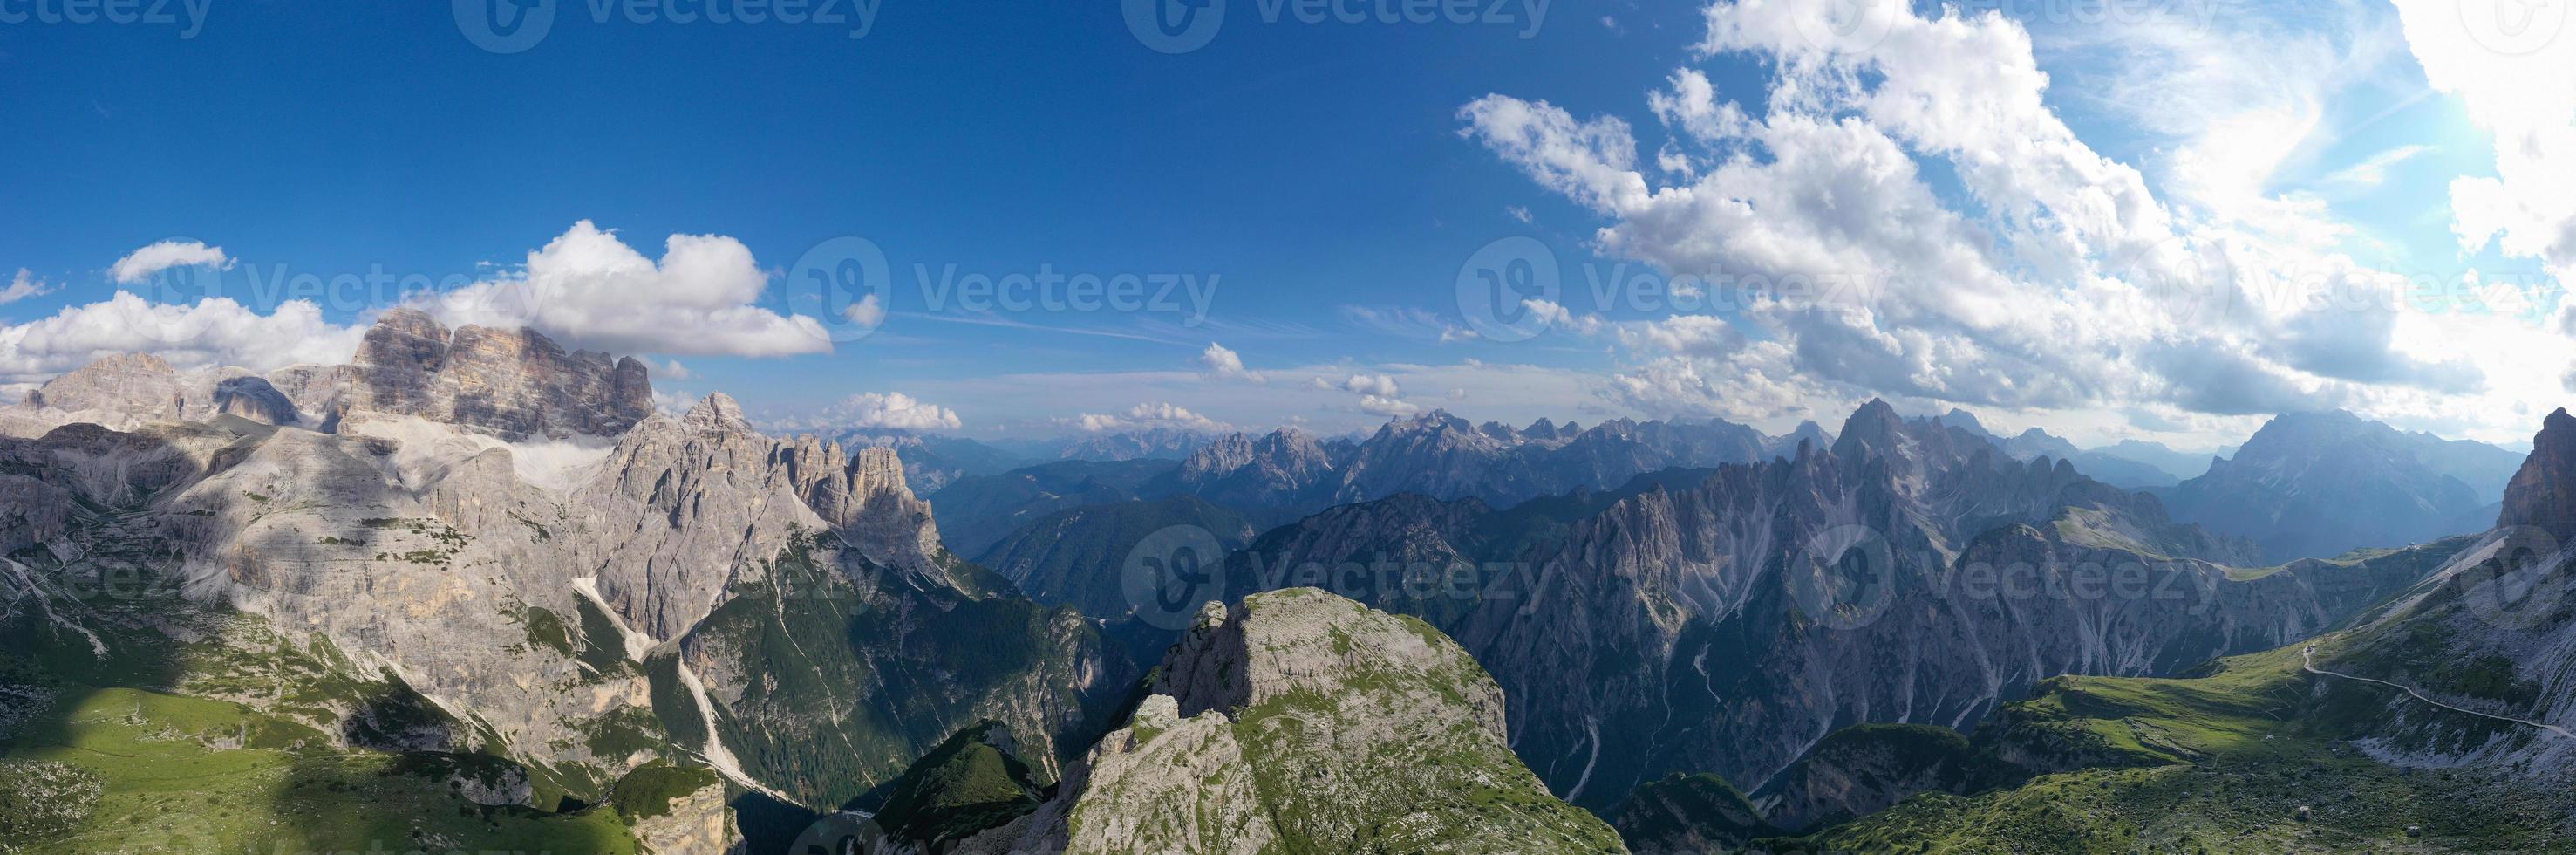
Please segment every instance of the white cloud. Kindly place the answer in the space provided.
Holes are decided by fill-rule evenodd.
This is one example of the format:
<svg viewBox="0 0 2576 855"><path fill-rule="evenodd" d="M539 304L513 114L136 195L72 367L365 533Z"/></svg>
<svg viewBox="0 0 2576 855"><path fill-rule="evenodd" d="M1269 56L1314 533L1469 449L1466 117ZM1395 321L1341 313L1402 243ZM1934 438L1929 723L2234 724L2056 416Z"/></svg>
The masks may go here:
<svg viewBox="0 0 2576 855"><path fill-rule="evenodd" d="M1138 430L1164 428L1209 432L1220 432L1228 429L1227 425L1177 405L1163 402L1137 404L1122 414L1081 414L1073 422L1083 430L1092 432Z"/></svg>
<svg viewBox="0 0 2576 855"><path fill-rule="evenodd" d="M569 345L621 352L768 357L831 352L833 343L823 326L811 317L781 314L758 305L768 281L747 247L733 238L713 235L671 235L657 263L585 219L529 256L522 270L430 298L425 308L449 323L534 328ZM863 301L851 311L882 313L883 307Z"/></svg>
<svg viewBox="0 0 2576 855"><path fill-rule="evenodd" d="M1384 417L1395 418L1409 416L1420 412L1420 406L1398 399L1373 395L1363 395L1357 405L1361 412Z"/></svg>
<svg viewBox="0 0 2576 855"><path fill-rule="evenodd" d="M235 262L219 247L212 247L197 241L163 240L138 249L115 262L110 269L111 277L120 284L138 283L161 271L181 266L207 266L219 269L229 269Z"/></svg>
<svg viewBox="0 0 2576 855"><path fill-rule="evenodd" d="M31 297L49 293L54 289L43 282L34 278L28 269L20 268L9 285L0 289L0 306Z"/></svg>
<svg viewBox="0 0 2576 855"><path fill-rule="evenodd" d="M2506 254L2543 259L2563 282L2576 272L2576 37L2565 4L2529 4L2526 13L2543 16L2517 35L2475 19L2501 13L2482 3L2463 4L2455 0L2397 0L2396 5L2407 45L2435 89L2458 98L2469 119L2494 138L2495 177L2460 177L2450 185L2456 230L2464 248L2475 250L2493 243Z"/></svg>
<svg viewBox="0 0 2576 855"><path fill-rule="evenodd" d="M888 393L865 393L854 395L827 409L820 419L808 420L819 426L838 426L909 430L959 429L962 424L954 410L920 401L900 392Z"/></svg>
<svg viewBox="0 0 2576 855"><path fill-rule="evenodd" d="M2388 169L2403 161L2434 151L2431 146L2410 144L2393 147L2329 174L2324 180L2329 183L2364 186L2378 186L2386 181Z"/></svg>
<svg viewBox="0 0 2576 855"><path fill-rule="evenodd" d="M696 375L678 360L674 359L661 362L646 361L655 380L665 380L678 381L691 379Z"/></svg>
<svg viewBox="0 0 2576 855"><path fill-rule="evenodd" d="M2057 115L2028 30L2000 14L1896 10L1880 32L1839 42L1828 5L1739 0L1710 4L1704 55L1744 55L1774 73L1765 92L1722 93L1697 69L1677 69L1645 100L1664 130L1653 179L1639 169L1637 134L1619 117L1582 118L1549 103L1488 94L1461 107L1462 132L1538 184L1603 216L1593 247L1740 292L1714 296L1740 308L1726 317L1612 323L1627 361L1604 390L1612 401L1652 412L1717 414L1744 421L1813 401L1876 395L2029 411L2085 412L2112 402L2226 414L2336 404L2392 410L2465 400L2494 384L2487 359L2431 345L2400 279L2366 269L2335 249L2348 232L2317 199L2265 193L2265 179L2311 135L2322 94L2374 64L2380 42L2367 32L2338 42L2229 31L2212 38L2251 56L2276 43L2296 91L2235 112L2211 111L2231 88L2257 92L2273 83L2253 60L2222 66L2201 55L2137 58L2152 69L2114 80L2126 92L2161 74L2231 74L2226 87L2186 78L2173 84L2202 115L2156 127L2178 139L2166 191L2189 203L2169 208L2142 171L2096 151ZM2508 323L2453 312L2446 325ZM1563 323L1574 316L1550 303L1531 308Z"/></svg>
<svg viewBox="0 0 2576 855"><path fill-rule="evenodd" d="M1396 380L1385 374L1368 375L1364 374L1353 374L1338 386L1345 391L1364 395L1388 398L1400 397L1402 393Z"/></svg>
<svg viewBox="0 0 2576 855"><path fill-rule="evenodd" d="M1570 310L1555 302L1536 299L1524 299L1521 304L1543 323L1545 327L1564 330L1584 335L1595 334L1604 328L1604 321L1597 315L1574 315Z"/></svg>
<svg viewBox="0 0 2576 855"><path fill-rule="evenodd" d="M1196 359L1212 378L1226 380L1239 380L1257 384L1266 382L1266 378L1260 373L1246 370L1239 354L1213 341Z"/></svg>
<svg viewBox="0 0 2576 855"><path fill-rule="evenodd" d="M886 316L886 308L876 293L871 292L865 295L857 302L842 310L843 318L860 328L873 329L882 323Z"/></svg>
<svg viewBox="0 0 2576 855"><path fill-rule="evenodd" d="M0 382L36 382L107 356L128 353L152 353L183 369L235 365L262 372L297 363L343 364L356 351L364 327L334 325L324 320L318 306L306 300L289 301L264 316L226 297L205 298L193 304L154 304L134 294L119 291L106 301L64 308L52 316L0 328Z"/></svg>
<svg viewBox="0 0 2576 855"><path fill-rule="evenodd" d="M1655 321L1623 323L1617 326L1616 336L1621 345L1632 351L1652 351L1664 354L1704 357L1724 357L1740 351L1746 344L1746 336L1722 318L1706 315L1679 315Z"/></svg>

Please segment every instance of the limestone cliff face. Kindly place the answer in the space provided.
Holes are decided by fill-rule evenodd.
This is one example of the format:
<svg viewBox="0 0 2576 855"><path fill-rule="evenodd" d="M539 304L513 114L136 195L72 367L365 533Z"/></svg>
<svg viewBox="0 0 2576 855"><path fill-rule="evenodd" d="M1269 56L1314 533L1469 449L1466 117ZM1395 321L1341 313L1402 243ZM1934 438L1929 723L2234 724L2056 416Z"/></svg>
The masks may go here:
<svg viewBox="0 0 2576 855"><path fill-rule="evenodd" d="M204 420L225 414L272 426L310 422L327 430L343 415L359 412L408 416L459 426L511 440L576 436L615 437L654 412L648 371L640 361L591 351L568 351L534 330L501 330L470 325L452 331L422 312L396 308L381 315L347 365L292 365L263 376L232 366L185 372L150 354L113 355L51 380L0 419L10 433L31 436L58 425L82 420L124 430L159 421Z"/></svg>
<svg viewBox="0 0 2576 855"><path fill-rule="evenodd" d="M619 435L654 412L647 368L631 357L615 359L596 351L569 351L534 330L502 330L469 325L452 331L424 313L396 308L380 316L347 366L284 368L267 378L305 412L332 415L358 410L407 415L484 431L509 438Z"/></svg>
<svg viewBox="0 0 2576 855"><path fill-rule="evenodd" d="M644 852L654 855L726 855L739 852L740 836L735 827L733 812L728 808L726 785L717 783L672 799L665 814L636 821L634 830Z"/></svg>
<svg viewBox="0 0 2576 855"><path fill-rule="evenodd" d="M26 403L32 407L68 411L92 411L119 417L125 422L177 420L187 409L188 394L177 370L161 359L146 353L109 356L49 381L28 396Z"/></svg>
<svg viewBox="0 0 2576 855"><path fill-rule="evenodd" d="M1501 691L1462 648L1418 620L1393 616L1311 588L1251 596L1232 608L1211 604L1165 662L1164 675L1124 729L1113 732L1069 775L1056 798L1025 819L965 841L956 852L1048 851L1073 853L1323 851L1582 852L1626 851L1606 824L1550 796L1506 746Z"/></svg>
<svg viewBox="0 0 2576 855"><path fill-rule="evenodd" d="M890 449L864 449L853 459L835 445L807 439L779 440L754 432L731 397L715 392L679 419L651 416L627 432L599 468L596 478L577 490L568 503L600 534L572 557L578 575L596 575L599 591L639 629L658 641L677 637L713 609L738 570L771 558L787 548L796 532L834 532L878 564L917 574L935 574L936 532L926 504L911 494Z"/></svg>
<svg viewBox="0 0 2576 855"><path fill-rule="evenodd" d="M2576 420L2563 407L2546 416L2542 430L2534 436L2534 450L2509 483L2498 526L2532 526L2543 530L2560 543L2576 542Z"/></svg>
<svg viewBox="0 0 2576 855"><path fill-rule="evenodd" d="M192 599L233 607L346 652L353 677L388 676L438 714L402 725L399 748L490 751L532 764L583 799L674 743L691 755L725 756L723 739L742 740L749 758L727 772L834 805L889 778L939 734L980 718L1002 719L1029 736L1052 772L1059 739L1086 745L1134 675L1079 615L967 588L936 544L930 519L889 454L773 439L751 431L731 399L713 396L683 418L648 417L609 445L579 441L514 446L487 429L368 409L340 409L336 434L236 419L154 422L131 432L73 423L34 439L0 438L0 495L25 500L0 511L0 543L47 548L40 572L95 573L112 561L183 579ZM430 335L403 336L399 320L377 336L375 350L453 372L459 358ZM663 733L666 720L696 720L690 733ZM782 679L827 667L831 680ZM812 750L821 738L854 757ZM781 584L787 561L802 574Z"/></svg>
<svg viewBox="0 0 2576 855"><path fill-rule="evenodd" d="M183 372L149 353L110 356L57 377L30 393L22 404L0 413L0 432L32 437L57 426L85 422L126 430L154 423L210 419L223 414L262 424L296 424L301 416L293 402L262 378L238 367Z"/></svg>
<svg viewBox="0 0 2576 855"><path fill-rule="evenodd" d="M1297 569L1394 563L1397 576L1364 575L1354 590L1376 605L1424 617L1459 640L1507 690L1512 747L1560 795L1581 805L1610 806L1636 786L1671 773L1711 772L1759 788L1837 726L1863 722L1927 723L1962 729L2036 682L2059 673L2164 674L2216 655L2272 648L2315 633L2428 572L2430 560L2359 569L2316 561L2240 582L2227 567L2250 559L2248 544L2170 522L2154 498L2106 487L2053 460L2017 461L1964 430L1900 418L1880 403L1854 414L1830 451L1809 446L1794 459L1720 468L1690 484L1640 484L1619 494L1575 494L1494 512L1478 503L1403 497L1332 509L1265 536L1228 565L1228 585L1306 584ZM1414 572L1469 569L1463 587Z"/></svg>

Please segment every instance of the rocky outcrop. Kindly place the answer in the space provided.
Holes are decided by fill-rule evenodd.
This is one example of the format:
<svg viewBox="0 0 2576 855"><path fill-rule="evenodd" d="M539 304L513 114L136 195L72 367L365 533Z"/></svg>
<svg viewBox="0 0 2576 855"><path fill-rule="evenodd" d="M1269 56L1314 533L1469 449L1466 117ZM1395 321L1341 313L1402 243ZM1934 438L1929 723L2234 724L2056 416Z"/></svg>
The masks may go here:
<svg viewBox="0 0 2576 855"><path fill-rule="evenodd" d="M2576 543L2576 420L2562 407L2549 414L2533 441L2533 451L2510 481L2497 525L2501 527L2533 526L2548 534L2559 543Z"/></svg>
<svg viewBox="0 0 2576 855"><path fill-rule="evenodd" d="M211 396L212 409L216 414L234 416L258 423L272 425L293 425L301 422L301 414L291 399L264 378L247 374L223 378L215 384Z"/></svg>
<svg viewBox="0 0 2576 855"><path fill-rule="evenodd" d="M1056 798L1028 817L965 841L954 851L982 853L1037 851L1077 853L1322 851L1625 852L1606 824L1551 797L1508 751L1500 691L1460 646L1416 620L1386 614L1316 590L1293 589L1252 596L1232 608L1212 604L1166 660L1163 675L1124 728L1109 734L1068 777Z"/></svg>
<svg viewBox="0 0 2576 855"><path fill-rule="evenodd" d="M125 354L106 357L44 383L17 406L0 409L0 424L10 434L33 437L60 425L86 422L126 431L155 423L209 419L219 415L232 415L263 424L295 424L298 416L294 406L261 379L238 367L182 371L151 354Z"/></svg>
<svg viewBox="0 0 2576 855"><path fill-rule="evenodd" d="M532 329L502 330L471 325L452 330L425 314L408 308L386 311L368 331L349 366L298 366L280 370L268 379L307 413L336 414L359 410L406 415L482 430L510 439L574 435L617 436L654 412L647 368L639 361L592 351L568 351Z"/></svg>
<svg viewBox="0 0 2576 855"><path fill-rule="evenodd" d="M52 379L28 395L25 403L33 408L105 414L116 426L181 419L188 409L188 391L177 370L158 357L147 354L126 354L107 357Z"/></svg>
<svg viewBox="0 0 2576 855"><path fill-rule="evenodd" d="M717 782L669 800L665 813L637 820L632 827L644 852L650 855L727 855L740 852L741 837L735 827L733 811L728 807L726 785Z"/></svg>

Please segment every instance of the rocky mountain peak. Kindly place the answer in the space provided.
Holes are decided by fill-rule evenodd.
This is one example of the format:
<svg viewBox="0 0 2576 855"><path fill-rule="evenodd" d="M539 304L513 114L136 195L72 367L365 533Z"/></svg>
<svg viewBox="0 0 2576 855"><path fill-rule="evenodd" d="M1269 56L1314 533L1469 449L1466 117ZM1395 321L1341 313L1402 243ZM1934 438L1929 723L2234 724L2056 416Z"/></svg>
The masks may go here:
<svg viewBox="0 0 2576 855"><path fill-rule="evenodd" d="M757 433L735 400L721 391L710 394L695 405L683 416L682 423L693 429L703 431L721 431L733 433Z"/></svg>
<svg viewBox="0 0 2576 855"><path fill-rule="evenodd" d="M1838 434L1832 450L1836 457L1852 461L1860 461L1876 456L1886 456L1896 453L1903 445L1904 422L1891 405L1880 399L1871 399L1847 418Z"/></svg>
<svg viewBox="0 0 2576 855"><path fill-rule="evenodd" d="M449 328L424 312L408 308L396 308L381 314L365 335L351 363L362 366L408 367L434 371L443 365L453 333Z"/></svg>
<svg viewBox="0 0 2576 855"><path fill-rule="evenodd" d="M2498 526L2536 526L2564 544L2576 533L2576 420L2562 407L2545 417L2542 428L2534 437L2533 450L2506 489Z"/></svg>
<svg viewBox="0 0 2576 855"><path fill-rule="evenodd" d="M1998 436L1989 430L1972 414L1960 408L1954 408L1938 419L1946 426L1961 428L1980 435Z"/></svg>
<svg viewBox="0 0 2576 855"><path fill-rule="evenodd" d="M413 309L393 309L377 317L348 366L297 366L272 373L268 379L304 412L334 414L357 410L407 415L467 427L509 438L619 435L654 412L648 371L641 362L594 351L567 351L547 336L530 329L506 330L470 325L452 330L429 315Z"/></svg>
<svg viewBox="0 0 2576 855"><path fill-rule="evenodd" d="M26 403L32 407L76 411L96 411L142 420L177 419L186 405L184 385L177 370L167 362L151 354L114 354L55 378L28 394Z"/></svg>

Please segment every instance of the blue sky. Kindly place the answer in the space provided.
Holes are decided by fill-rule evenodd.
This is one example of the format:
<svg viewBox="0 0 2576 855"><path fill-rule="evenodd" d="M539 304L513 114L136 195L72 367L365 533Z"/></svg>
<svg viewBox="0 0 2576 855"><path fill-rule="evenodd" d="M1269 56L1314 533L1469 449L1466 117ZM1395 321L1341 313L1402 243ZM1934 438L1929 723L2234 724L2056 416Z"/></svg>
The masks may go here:
<svg viewBox="0 0 2576 855"><path fill-rule="evenodd" d="M720 236L746 250L759 280L740 293L669 271L647 285L608 277L541 323L569 340L652 357L659 387L685 396L723 389L781 425L866 421L1005 435L1155 424L1352 428L1439 406L1479 419L1720 416L1779 430L1810 414L1828 421L1871 394L1923 411L1961 403L2006 426L2044 425L2089 440L2134 435L2192 445L2248 430L2262 407L2343 405L2408 426L2503 438L2526 432L2559 384L2499 374L2490 355L2410 351L2416 318L2268 319L2241 333L2167 335L2175 354L2237 348L2261 370L2178 356L2136 367L2137 352L2018 353L1980 321L1915 326L1882 304L1871 329L1896 346L1880 370L1778 312L1680 311L1584 296L1588 276L1758 266L1742 251L1694 255L1723 224L1593 199L1501 125L1461 113L1473 103L1550 107L1581 123L1614 118L1634 133L1634 168L1654 188L1688 188L1730 155L1776 162L1782 140L1752 135L1702 142L1649 102L1685 68L1758 123L1793 59L1761 44L1702 52L1711 18L1688 4L1550 3L1535 25L1263 21L1266 6L1240 0L1205 47L1173 56L1141 43L1113 4L884 4L858 39L853 24L641 22L566 0L532 48L499 55L469 39L450 4L220 3L175 22L0 24L1 188L0 269L29 271L0 321L29 326L130 290L185 305L215 288L256 316L309 296L319 317L158 344L193 362L259 363L317 357L400 296L384 289L314 296L260 287L281 279L387 272L451 290L551 269L530 255L565 237L557 266L622 263L613 251L568 240L591 224L651 260L671 235ZM2352 263L2416 276L2514 278L2543 302L2523 328L2549 327L2551 250L2463 245L2449 204L2454 179L2498 175L2496 148L2462 90L2431 87L2398 10L2370 4L2210 5L2178 0L2164 19L2070 21L2033 2L1991 23L2026 37L2048 110L2105 162L2134 167L2154 199L2196 225L2186 249L2322 241ZM717 331L672 314L604 321L569 312L721 292L756 310L821 316L786 287L800 256L841 235L865 238L886 256L891 305L865 338L789 348L746 342L789 329L752 316ZM1214 281L1203 319L1187 300L1167 311L963 311L922 280L1052 272ZM1524 341L1478 338L1454 284L1481 247L1515 236L1539 240L1565 283L1547 328ZM1997 215L2013 201L1972 187L1938 133L1894 132L1921 186L1991 246L1983 270L2063 290L2085 279ZM0 373L19 390L120 339L57 325L0 336ZM117 281L116 262L160 241L201 242L224 253L173 291ZM2281 142L2245 170L2173 163L2197 141ZM2244 107L2235 90L2297 93L2225 138L2211 106ZM2150 56L2102 49L2198 21L2175 49ZM1901 129L1899 119L1849 102L1802 106L1808 113ZM2331 68L2264 69L2301 53L2315 46ZM1699 165L1658 171L1659 148ZM1835 257L1909 258L1852 246ZM2086 269L2132 266L2095 251Z"/></svg>

